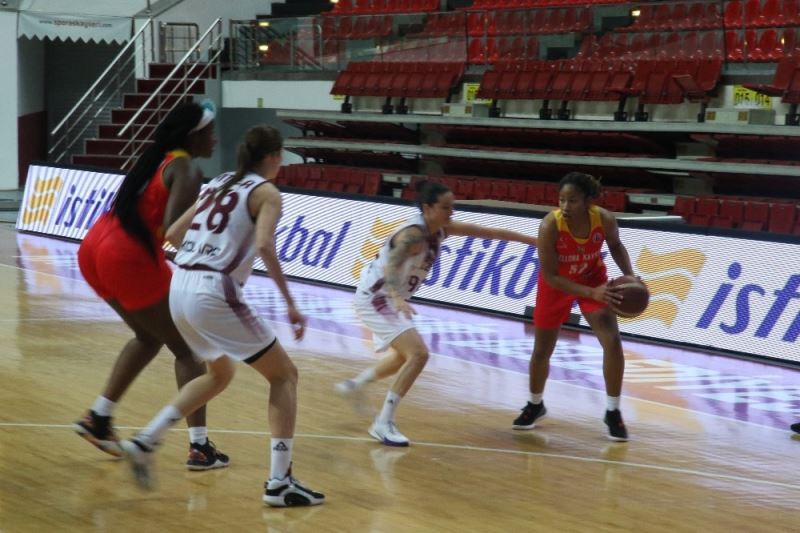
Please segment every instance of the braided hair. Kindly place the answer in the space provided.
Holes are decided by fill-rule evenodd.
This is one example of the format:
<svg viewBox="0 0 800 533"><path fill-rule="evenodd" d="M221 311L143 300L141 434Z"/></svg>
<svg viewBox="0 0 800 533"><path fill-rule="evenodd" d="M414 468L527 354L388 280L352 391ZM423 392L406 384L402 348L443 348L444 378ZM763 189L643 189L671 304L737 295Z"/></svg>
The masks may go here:
<svg viewBox="0 0 800 533"><path fill-rule="evenodd" d="M138 207L138 200L141 193L147 186L168 152L180 148L186 148L189 136L200 123L205 109L197 103L184 103L173 109L156 128L152 145L147 148L138 159L121 184L112 209L114 214L118 218L123 229L130 235L142 243L152 256L156 257L156 250L153 243L153 236L141 218Z"/></svg>

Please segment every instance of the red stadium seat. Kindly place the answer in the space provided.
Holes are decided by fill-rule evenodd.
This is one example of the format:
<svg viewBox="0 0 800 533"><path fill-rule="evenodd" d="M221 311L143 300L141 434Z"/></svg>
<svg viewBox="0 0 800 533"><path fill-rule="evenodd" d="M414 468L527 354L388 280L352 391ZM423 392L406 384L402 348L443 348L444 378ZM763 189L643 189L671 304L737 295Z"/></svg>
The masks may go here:
<svg viewBox="0 0 800 533"><path fill-rule="evenodd" d="M770 209L768 231L774 233L791 233L794 226L797 206L793 203L773 203Z"/></svg>
<svg viewBox="0 0 800 533"><path fill-rule="evenodd" d="M745 206L744 217L742 225L742 229L751 229L757 226L759 228L757 231L762 230L769 220L770 205L769 203L754 201L748 201Z"/></svg>
<svg viewBox="0 0 800 533"><path fill-rule="evenodd" d="M681 216L686 219L690 215L694 213L697 200L697 197L687 196L676 196L673 208L670 212L672 214Z"/></svg>
<svg viewBox="0 0 800 533"><path fill-rule="evenodd" d="M744 219L744 209L745 203L741 201L732 199L726 199L724 197L721 201L719 211L719 216L731 220L735 228L738 227Z"/></svg>
<svg viewBox="0 0 800 533"><path fill-rule="evenodd" d="M716 198L712 197L699 197L694 211L695 214L706 215L710 217L718 215L720 205L720 201Z"/></svg>

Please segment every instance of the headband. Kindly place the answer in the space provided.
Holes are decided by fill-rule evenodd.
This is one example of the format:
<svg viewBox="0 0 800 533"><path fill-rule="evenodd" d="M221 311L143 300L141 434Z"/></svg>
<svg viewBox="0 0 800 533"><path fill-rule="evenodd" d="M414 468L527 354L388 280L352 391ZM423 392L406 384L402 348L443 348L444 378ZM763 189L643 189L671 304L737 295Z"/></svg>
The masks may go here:
<svg viewBox="0 0 800 533"><path fill-rule="evenodd" d="M210 100L205 100L200 104L203 109L203 114L198 124L188 132L192 134L204 128L214 120L216 115L214 105Z"/></svg>

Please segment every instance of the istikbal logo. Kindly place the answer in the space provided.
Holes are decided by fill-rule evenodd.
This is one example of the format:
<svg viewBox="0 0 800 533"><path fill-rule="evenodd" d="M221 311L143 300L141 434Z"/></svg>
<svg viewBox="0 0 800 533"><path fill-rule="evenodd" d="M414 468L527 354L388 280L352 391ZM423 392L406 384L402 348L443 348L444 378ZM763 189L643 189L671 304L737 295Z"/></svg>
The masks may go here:
<svg viewBox="0 0 800 533"><path fill-rule="evenodd" d="M360 257L355 260L351 270L351 274L355 280L359 280L363 266L375 258L386 239L390 235L404 222L404 219L394 221L384 222L379 218L376 218L372 224L369 235L362 245L360 252Z"/></svg>
<svg viewBox="0 0 800 533"><path fill-rule="evenodd" d="M50 178L40 178L37 176L35 182L31 188L28 202L23 211L22 217L22 221L25 225L37 223L47 223L53 210L59 193L63 185L64 181L61 177L57 176Z"/></svg>
<svg viewBox="0 0 800 533"><path fill-rule="evenodd" d="M678 313L680 305L687 297L696 279L706 262L707 256L699 250L691 248L660 254L644 247L636 261L636 269L641 275L650 291L650 303L646 311L641 315L632 319L620 319L628 321L639 321L647 319L655 319L660 321L666 326L672 325Z"/></svg>

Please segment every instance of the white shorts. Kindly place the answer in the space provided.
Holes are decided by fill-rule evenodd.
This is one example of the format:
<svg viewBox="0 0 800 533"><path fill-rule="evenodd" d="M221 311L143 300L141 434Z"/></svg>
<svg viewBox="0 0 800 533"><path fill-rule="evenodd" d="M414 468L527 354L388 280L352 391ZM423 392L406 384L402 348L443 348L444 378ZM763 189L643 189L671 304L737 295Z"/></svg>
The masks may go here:
<svg viewBox="0 0 800 533"><path fill-rule="evenodd" d="M230 276L221 273L208 271L191 271L178 268L173 274L169 296L170 312L178 330L194 353L203 360L212 361L226 354L234 359L252 363L277 341L275 334L263 319L243 300L241 288Z"/></svg>
<svg viewBox="0 0 800 533"><path fill-rule="evenodd" d="M354 304L357 315L373 334L374 349L378 352L386 351L394 340L401 334L415 327L413 321L398 313L391 299L380 293L376 294L369 293L361 289L357 289Z"/></svg>

